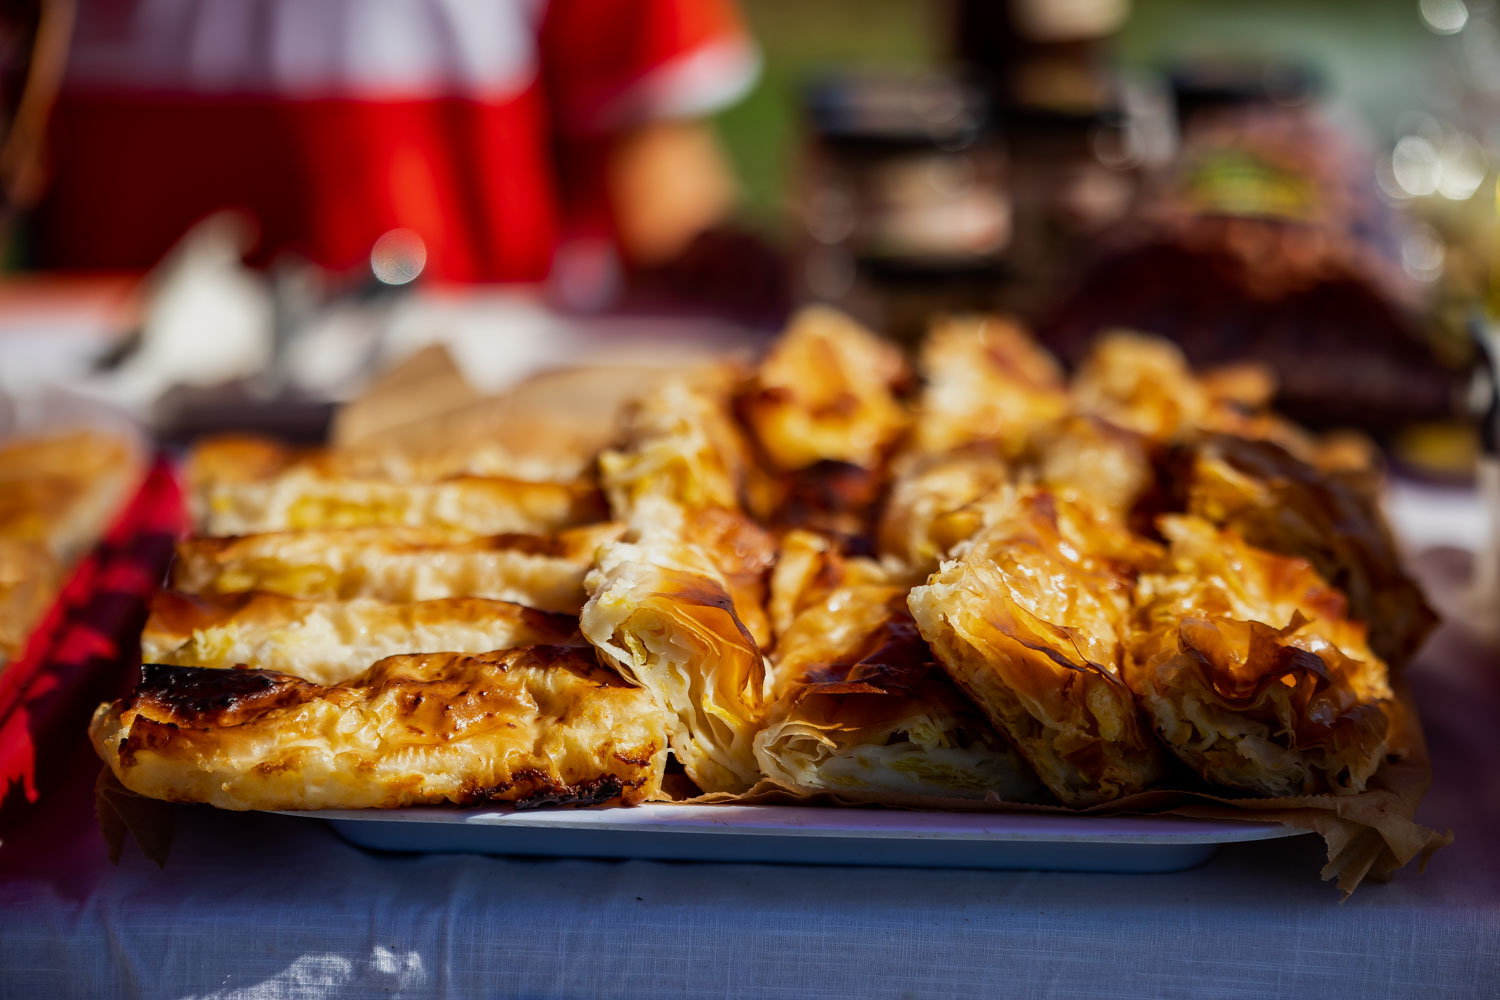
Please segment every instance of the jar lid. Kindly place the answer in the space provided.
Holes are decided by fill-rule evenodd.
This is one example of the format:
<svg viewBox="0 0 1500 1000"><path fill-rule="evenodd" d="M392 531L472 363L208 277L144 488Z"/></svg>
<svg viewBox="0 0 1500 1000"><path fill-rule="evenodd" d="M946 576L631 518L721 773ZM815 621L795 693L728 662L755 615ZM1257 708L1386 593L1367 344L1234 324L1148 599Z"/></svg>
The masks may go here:
<svg viewBox="0 0 1500 1000"><path fill-rule="evenodd" d="M1325 89L1325 82L1321 73L1310 63L1292 60L1246 61L1216 61L1185 62L1169 68L1167 76L1179 122L1184 122L1197 113L1268 104L1294 106L1305 104L1321 96Z"/></svg>
<svg viewBox="0 0 1500 1000"><path fill-rule="evenodd" d="M810 128L824 142L832 146L869 148L963 150L993 131L993 119L986 92L971 81L949 74L869 74L832 75L816 79L803 90L803 109Z"/></svg>

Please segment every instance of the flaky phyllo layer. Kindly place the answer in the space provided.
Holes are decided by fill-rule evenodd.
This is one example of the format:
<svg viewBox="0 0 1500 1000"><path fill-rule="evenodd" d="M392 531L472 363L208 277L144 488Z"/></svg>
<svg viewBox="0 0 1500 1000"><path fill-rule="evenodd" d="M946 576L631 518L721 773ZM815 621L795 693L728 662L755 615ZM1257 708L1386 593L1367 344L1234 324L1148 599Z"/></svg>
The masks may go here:
<svg viewBox="0 0 1500 1000"><path fill-rule="evenodd" d="M1171 541L1170 559L1163 571L1143 574L1139 582L1139 608L1125 675L1169 748L1210 782L1273 796L1360 792L1383 759L1395 709L1384 663L1368 648L1363 627L1346 618L1346 598L1324 582L1306 561L1251 548L1235 532L1219 530L1196 517L1164 517L1161 528Z"/></svg>
<svg viewBox="0 0 1500 1000"><path fill-rule="evenodd" d="M912 590L908 603L923 636L955 682L1012 741L1051 791L1065 803L1079 805L1105 801L1142 789L1160 776L1161 757L1121 677L1123 643L1131 605L1131 580L1125 565L1085 554L1102 547L1131 552L1131 542L1102 538L1110 529L1048 493L1035 491L1019 495L1008 512L993 512L990 523L923 585ZM1087 545L1090 536L1100 536L1101 544Z"/></svg>
<svg viewBox="0 0 1500 1000"><path fill-rule="evenodd" d="M289 674L320 684L336 684L360 673L379 658L402 653L437 652L479 653L528 645L580 642L572 616L543 612L514 603L467 597L394 603L358 598L347 601L304 601L265 592L203 598L164 590L155 596L141 641L144 662L223 668L245 665Z"/></svg>
<svg viewBox="0 0 1500 1000"><path fill-rule="evenodd" d="M727 367L704 370L689 377L671 379L637 402L625 418L624 445L601 453L599 461L601 482L615 517L627 519L638 502L651 498L668 500L686 509L737 508L749 461L748 447L728 408L728 398L739 373Z"/></svg>
<svg viewBox="0 0 1500 1000"><path fill-rule="evenodd" d="M951 683L914 627L905 605L910 579L865 559L843 559L825 538L797 531L784 540L782 558L773 585L773 602L785 614L775 657L776 701L754 747L764 775L786 788L806 792L830 791L855 799L986 798L1020 801L1034 798L1040 789L1031 771Z"/></svg>
<svg viewBox="0 0 1500 1000"><path fill-rule="evenodd" d="M538 646L472 656L448 653L388 657L339 685L323 686L274 672L147 665L131 697L98 707L89 731L96 750L122 784L139 794L170 801L207 803L226 809L390 808L426 804L640 802L659 790L666 753L664 718L648 694L598 666L590 649L576 646Z"/></svg>
<svg viewBox="0 0 1500 1000"><path fill-rule="evenodd" d="M1061 370L1055 360L1012 321L995 317L965 317L936 323L921 351L921 369L926 382L914 428L913 447L931 455L978 444L990 445L1002 457L1013 459L1022 455L1036 430L1066 415L1070 405Z"/></svg>
<svg viewBox="0 0 1500 1000"><path fill-rule="evenodd" d="M793 472L821 462L838 462L866 468L879 467L908 424L908 415L894 392L909 376L900 350L835 310L816 306L802 309L760 365L736 404L762 455L775 472Z"/></svg>
<svg viewBox="0 0 1500 1000"><path fill-rule="evenodd" d="M1179 450L1186 471L1184 487L1186 511L1233 531L1259 548L1308 560L1322 577L1348 597L1351 614L1368 625L1371 647L1392 665L1400 667L1415 654L1437 621L1414 581L1404 572L1394 540L1382 517L1375 498L1301 460L1277 443L1221 434L1200 436Z"/></svg>
<svg viewBox="0 0 1500 1000"><path fill-rule="evenodd" d="M982 512L975 503L1003 490L1015 481L1015 465L989 449L971 447L935 455L912 453L903 457L894 476L878 530L877 544L880 554L924 573L936 569L941 559L960 543L971 537L982 524Z"/></svg>
<svg viewBox="0 0 1500 1000"><path fill-rule="evenodd" d="M585 581L591 597L581 613L581 630L624 678L647 689L669 715L670 746L691 779L706 791L741 791L754 784L759 774L752 747L769 695L770 679L758 644L738 617L730 591L712 559L701 548L682 539L680 513L672 514L667 506L629 541L614 542L601 550L597 567Z"/></svg>
<svg viewBox="0 0 1500 1000"><path fill-rule="evenodd" d="M265 591L302 599L343 600L365 597L390 602L422 601L467 596L516 602L545 611L577 613L586 598L582 584L598 546L622 534L624 525L604 523L566 530L554 535L510 534L458 540L440 531L419 528L379 527L269 533L227 538L190 538L179 543L170 581L175 589L204 595Z"/></svg>
<svg viewBox="0 0 1500 1000"><path fill-rule="evenodd" d="M533 483L517 480L462 477L434 483L408 483L369 479L329 479L298 469L261 482L216 484L204 490L204 503L199 522L203 532L215 535L376 525L420 526L478 535L508 532L548 532L600 519L602 509L592 484Z"/></svg>

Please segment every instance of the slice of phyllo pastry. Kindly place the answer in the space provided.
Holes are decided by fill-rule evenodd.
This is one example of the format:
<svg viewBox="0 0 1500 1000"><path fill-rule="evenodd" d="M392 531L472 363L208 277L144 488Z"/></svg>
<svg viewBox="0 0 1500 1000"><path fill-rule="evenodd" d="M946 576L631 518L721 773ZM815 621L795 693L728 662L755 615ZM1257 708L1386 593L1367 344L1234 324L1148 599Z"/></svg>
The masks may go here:
<svg viewBox="0 0 1500 1000"><path fill-rule="evenodd" d="M704 791L744 791L760 776L752 745L764 711L770 680L759 645L740 619L728 585L711 555L682 535L683 512L664 502L643 505L640 528L627 538L604 547L586 583L591 596L581 615L582 632L626 679L647 689L667 711L672 750L690 777Z"/></svg>
<svg viewBox="0 0 1500 1000"><path fill-rule="evenodd" d="M873 469L881 465L908 424L908 415L897 394L910 377L901 350L867 330L848 317L827 307L813 306L800 311L757 368L751 383L737 398L737 408L771 470L788 474L826 461Z"/></svg>
<svg viewBox="0 0 1500 1000"><path fill-rule="evenodd" d="M515 803L522 806L561 803L641 802L659 790L666 750L664 719L648 693L599 666L588 646L532 646L476 655L448 653L392 656L339 685L323 686L276 672L147 665L132 696L98 707L89 730L94 747L122 784L143 796L179 802L202 802L229 809L391 808L432 804Z"/></svg>
<svg viewBox="0 0 1500 1000"><path fill-rule="evenodd" d="M637 401L625 414L621 447L605 450L599 457L600 479L615 518L627 520L638 502L652 498L669 500L686 509L737 508L752 463L748 444L729 410L729 397L742 373L731 365L711 366L667 381Z"/></svg>
<svg viewBox="0 0 1500 1000"><path fill-rule="evenodd" d="M1062 372L1056 361L1017 324L1008 318L976 316L950 319L935 323L921 350L920 367L926 384L922 393L912 441L914 448L930 454L982 443L1011 458L1023 453L1036 430L1066 415L1070 405Z"/></svg>
<svg viewBox="0 0 1500 1000"><path fill-rule="evenodd" d="M1401 667L1414 655L1437 622L1420 589L1403 568L1395 541L1379 508L1377 497L1297 458L1275 443L1223 435L1202 435L1179 450L1178 458L1187 466L1185 506L1188 512L1234 531L1255 547L1307 559L1324 580L1348 595L1352 616L1368 625L1370 645L1390 665Z"/></svg>
<svg viewBox="0 0 1500 1000"><path fill-rule="evenodd" d="M987 525L909 597L909 605L921 632L953 680L973 699L993 724L1013 742L1051 791L1066 804L1084 805L1107 801L1149 786L1161 773L1161 755L1121 676L1125 634L1130 613L1134 562L1150 556L1151 547L1082 508L1040 491L1030 491L989 512Z"/></svg>
<svg viewBox="0 0 1500 1000"><path fill-rule="evenodd" d="M801 792L830 792L867 801L897 801L930 798L997 798L1008 801L1034 800L1041 789L1033 773L949 679L918 632L905 605L910 581L867 559L844 559L825 538L797 531L783 541L783 559L788 571L773 579L773 589L799 591L779 603L796 610L780 638L774 668L779 696L755 745L762 771L777 784Z"/></svg>
<svg viewBox="0 0 1500 1000"><path fill-rule="evenodd" d="M982 509L975 503L1004 490L1016 481L1017 471L1013 463L986 447L973 446L933 455L914 451L903 454L896 462L896 475L892 479L876 535L878 554L924 573L935 570L943 556L975 533L981 525Z"/></svg>
<svg viewBox="0 0 1500 1000"><path fill-rule="evenodd" d="M1209 782L1272 796L1360 792L1383 759L1394 709L1385 665L1365 643L1364 628L1347 619L1345 597L1327 584L1305 560L1254 549L1235 534L1193 517L1166 517L1161 525L1172 546L1166 568L1140 576L1138 618L1125 675L1168 746Z"/></svg>
<svg viewBox="0 0 1500 1000"><path fill-rule="evenodd" d="M400 653L431 652L478 653L527 645L581 643L573 616L544 612L509 602L467 597L395 603L359 598L348 601L306 601L258 592L209 597L163 591L154 596L140 643L144 662L224 668L245 665L286 673L321 684L334 684L361 673L375 660Z"/></svg>
<svg viewBox="0 0 1500 1000"><path fill-rule="evenodd" d="M413 481L377 475L352 475L343 471L337 459L324 452L289 452L267 443L253 448L240 439L231 447L207 441L189 460L187 470L192 515L199 533L214 535L379 525L419 526L467 534L494 534L506 532L547 532L603 519L603 502L595 485L585 480L573 482L535 482L514 478L461 475L429 481Z"/></svg>
<svg viewBox="0 0 1500 1000"><path fill-rule="evenodd" d="M394 602L469 596L517 602L543 610L576 614L586 598L582 584L598 546L621 535L624 525L604 523L566 530L552 535L510 534L457 539L437 530L401 527L374 527L267 533L227 538L189 538L178 543L170 581L175 589L200 594L224 594L260 590L297 598L329 600L365 597Z"/></svg>
<svg viewBox="0 0 1500 1000"><path fill-rule="evenodd" d="M729 411L729 394L740 375L735 367L721 364L669 381L639 400L627 416L623 444L600 455L601 478L614 516L635 526L647 525L656 538L670 537L703 553L713 565L713 574L733 599L735 615L759 645L769 645L771 634L764 610L766 576L775 554L774 539L740 508L740 498L754 472L748 444Z"/></svg>

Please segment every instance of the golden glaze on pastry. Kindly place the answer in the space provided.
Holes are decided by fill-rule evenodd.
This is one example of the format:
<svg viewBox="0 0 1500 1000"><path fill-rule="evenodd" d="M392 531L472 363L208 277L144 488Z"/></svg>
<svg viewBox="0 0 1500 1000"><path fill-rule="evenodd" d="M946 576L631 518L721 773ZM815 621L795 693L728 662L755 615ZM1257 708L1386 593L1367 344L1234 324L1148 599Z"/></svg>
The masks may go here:
<svg viewBox="0 0 1500 1000"><path fill-rule="evenodd" d="M0 537L41 546L62 564L72 563L101 537L140 480L144 462L137 446L123 435L87 430L15 438L0 444Z"/></svg>
<svg viewBox="0 0 1500 1000"><path fill-rule="evenodd" d="M99 706L89 730L95 749L124 786L144 796L178 802L202 802L228 809L304 810L502 802L521 804L640 802L658 791L666 750L663 716L646 693L598 666L587 646L537 646L479 655L433 654L389 657L342 684L326 687L274 672L147 665L139 686L129 698Z"/></svg>
<svg viewBox="0 0 1500 1000"><path fill-rule="evenodd" d="M1437 621L1416 584L1404 570L1393 539L1374 498L1299 460L1274 443L1208 434L1185 449L1187 462L1185 503L1187 511L1221 527L1231 528L1249 543L1265 550L1305 558L1324 579L1347 595L1351 616L1368 625L1370 645L1383 660L1397 667L1411 660Z"/></svg>
<svg viewBox="0 0 1500 1000"><path fill-rule="evenodd" d="M190 538L179 543L170 578L173 588L190 593L217 594L261 590L298 598L326 600L366 597L392 602L419 601L468 596L511 601L544 610L577 614L586 598L582 584L598 546L621 535L623 525L604 523L565 530L555 535L510 534L462 540L421 528L382 527L272 533L226 538Z"/></svg>
<svg viewBox="0 0 1500 1000"><path fill-rule="evenodd" d="M1025 449L1034 431L1062 417L1070 409L1065 385L1058 363L1010 318L979 316L950 319L935 324L922 347L920 366L926 381L914 430L914 446L925 453L938 453L978 443L993 445L1000 455L1016 457Z"/></svg>
<svg viewBox="0 0 1500 1000"><path fill-rule="evenodd" d="M410 483L378 479L328 478L305 466L252 481L212 481L195 495L194 518L200 532L212 535L235 535L277 531L395 525L445 530L456 534L485 535L512 532L549 532L601 520L604 512L598 490L590 483L539 483L500 478L458 477L431 483Z"/></svg>
<svg viewBox="0 0 1500 1000"><path fill-rule="evenodd" d="M1066 804L1083 805L1110 800L1151 785L1161 774L1161 756L1121 676L1123 645L1130 612L1132 583L1124 562L1087 555L1104 547L1119 555L1136 550L1136 542L1103 538L1111 531L1094 518L1043 491L1020 495L908 599L921 633L953 679L1016 746L1051 791Z"/></svg>
<svg viewBox="0 0 1500 1000"><path fill-rule="evenodd" d="M323 685L336 684L364 671L372 662L392 654L434 652L479 653L528 645L581 643L573 616L543 612L517 604L468 596L391 604L362 597L343 601L306 601L262 592L206 597L163 591L155 595L140 644L144 662L222 668L244 665L285 673Z"/></svg>
<svg viewBox="0 0 1500 1000"><path fill-rule="evenodd" d="M1345 597L1325 583L1305 560L1256 550L1231 531L1219 531L1197 517L1167 517L1161 527L1171 542L1169 565L1161 572L1142 574L1138 586L1139 612L1124 675L1169 747L1208 781L1270 796L1359 792L1381 763L1394 707L1384 665L1365 644L1363 628L1347 620Z"/></svg>
<svg viewBox="0 0 1500 1000"><path fill-rule="evenodd" d="M62 586L62 568L46 549L36 544L0 537L0 669L10 662L19 659L26 648L31 632L37 627L56 598Z"/></svg>
<svg viewBox="0 0 1500 1000"><path fill-rule="evenodd" d="M559 456L557 461L548 461L541 455L517 455L502 442L475 435L471 430L459 434L458 442L448 439L428 442L424 448L386 446L371 444L340 448L302 448L257 435L241 434L218 435L198 440L184 465L184 479L195 492L215 483L246 483L301 469L326 478L374 479L401 482L434 482L461 476L512 479L534 482L569 482L586 477L586 463L575 454Z"/></svg>
<svg viewBox="0 0 1500 1000"><path fill-rule="evenodd" d="M740 372L730 367L718 367L670 380L640 399L627 413L624 430L625 444L600 454L600 478L614 516L627 521L636 503L646 498L666 499L686 509L737 508L751 462L746 438L734 421L727 401Z"/></svg>
<svg viewBox="0 0 1500 1000"><path fill-rule="evenodd" d="M646 530L632 542L614 542L601 550L598 566L585 581L591 596L580 617L583 634L630 681L644 686L668 712L671 747L691 779L705 791L744 791L760 776L752 746L768 698L770 679L758 644L736 614L735 605L719 571L699 547L681 540L681 531L665 526ZM669 525L675 516L664 508L659 516L646 515L646 523Z"/></svg>
<svg viewBox="0 0 1500 1000"><path fill-rule="evenodd" d="M901 351L843 315L826 307L810 306L799 312L756 370L752 383L738 399L737 408L770 466L781 473L803 469L822 461L837 461L868 468L879 467L907 426L908 417L895 392L909 377Z"/></svg>
<svg viewBox="0 0 1500 1000"><path fill-rule="evenodd" d="M843 559L826 539L796 531L784 540L783 559L789 568L778 567L779 605L797 610L780 635L775 662L777 701L754 746L763 773L786 788L808 792L829 791L869 801L993 797L1011 801L1034 799L1041 790L1034 775L950 681L918 633L905 604L910 581L865 559Z"/></svg>
<svg viewBox="0 0 1500 1000"><path fill-rule="evenodd" d="M990 448L975 446L935 455L908 452L898 463L899 470L893 481L877 535L877 551L925 573L937 568L940 559L959 543L971 537L983 523L980 510L972 505L1006 488L1015 480L1016 466Z"/></svg>
<svg viewBox="0 0 1500 1000"><path fill-rule="evenodd" d="M639 400L628 422L624 446L600 456L601 477L614 517L633 526L696 548L713 564L715 577L733 599L736 616L760 646L769 643L771 637L763 606L765 578L776 552L773 538L742 511L738 499L755 473L747 444L728 409L728 394L737 374L735 368L719 367L700 372L697 377L673 379Z"/></svg>

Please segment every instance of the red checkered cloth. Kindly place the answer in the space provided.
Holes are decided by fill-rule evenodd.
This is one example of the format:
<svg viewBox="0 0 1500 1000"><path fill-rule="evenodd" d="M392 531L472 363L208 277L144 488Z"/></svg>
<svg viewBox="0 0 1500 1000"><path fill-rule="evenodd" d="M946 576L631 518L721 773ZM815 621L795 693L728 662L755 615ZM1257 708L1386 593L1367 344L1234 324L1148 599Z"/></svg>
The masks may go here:
<svg viewBox="0 0 1500 1000"><path fill-rule="evenodd" d="M92 710L101 701L118 696L139 663L139 637L152 593L160 585L185 521L181 490L168 463L159 459L151 468L139 492L92 553L77 568L32 637L24 654L0 675L0 823L10 822L61 776L83 737Z"/></svg>

